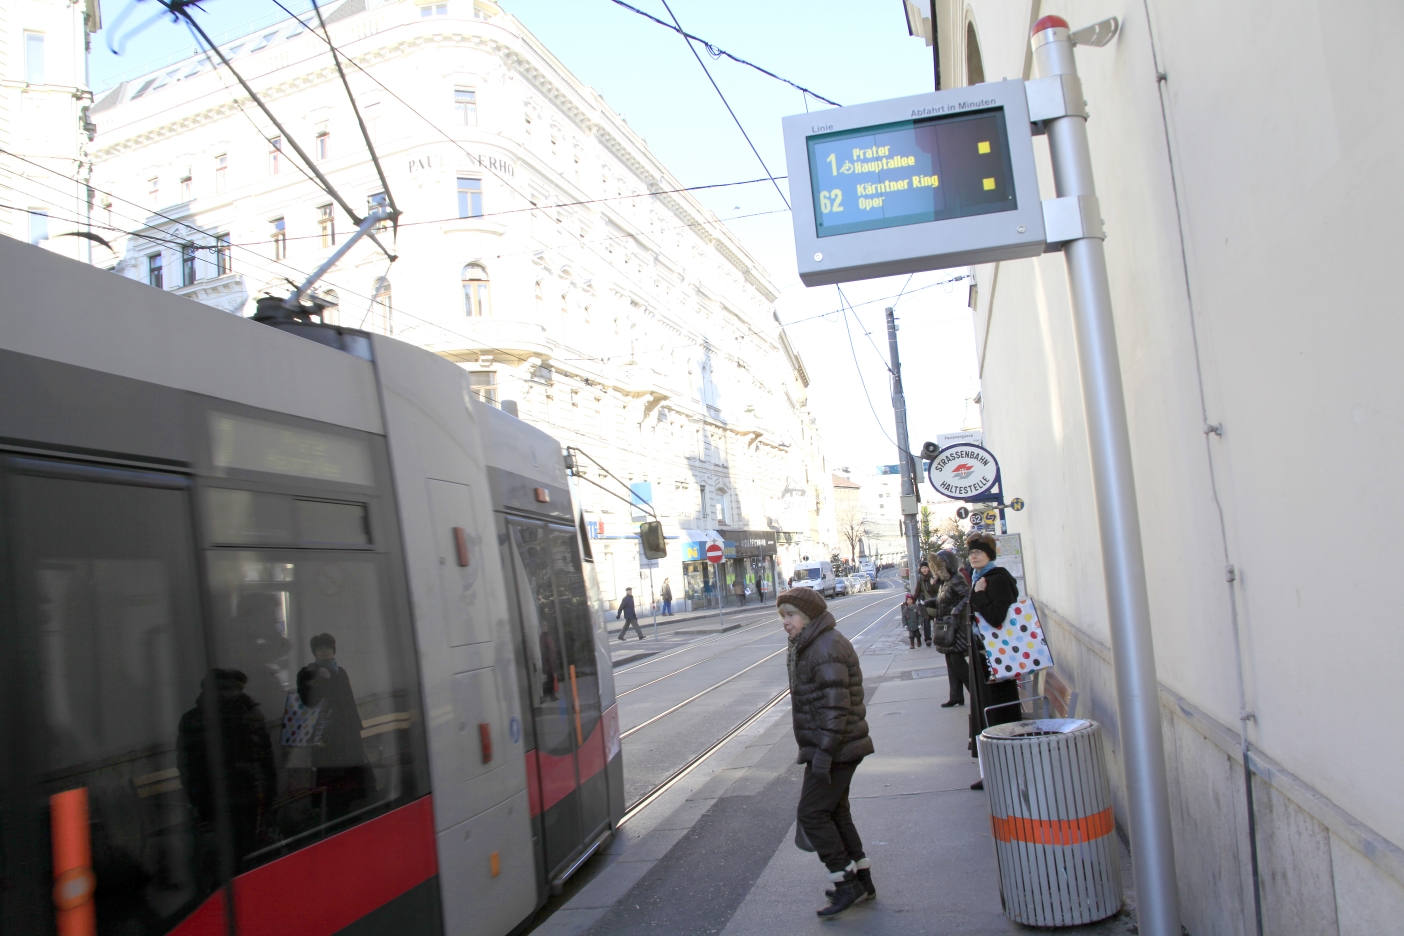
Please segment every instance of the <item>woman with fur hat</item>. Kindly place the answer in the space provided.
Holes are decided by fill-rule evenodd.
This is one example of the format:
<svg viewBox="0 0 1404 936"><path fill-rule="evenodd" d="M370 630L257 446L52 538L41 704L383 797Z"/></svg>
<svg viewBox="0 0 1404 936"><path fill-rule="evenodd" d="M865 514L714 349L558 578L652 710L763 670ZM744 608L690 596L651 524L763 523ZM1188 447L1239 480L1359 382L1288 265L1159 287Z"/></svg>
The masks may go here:
<svg viewBox="0 0 1404 936"><path fill-rule="evenodd" d="M970 690L972 695L970 718L970 746L972 757L978 757L976 738L986 727L1020 720L1022 716L1019 704L1017 681L1012 679L991 683L988 660L978 633L972 630L970 642ZM993 563L997 556L997 549L993 536L978 532L969 538L967 545L973 580L970 605L986 621L996 625L1002 624L1010 607L1018 598L1018 585L1012 574ZM983 789L983 779L971 785L971 789ZM989 713L985 711L992 706L1000 706Z"/></svg>
<svg viewBox="0 0 1404 936"><path fill-rule="evenodd" d="M797 822L827 868L833 887L827 894L830 903L816 914L825 919L836 917L857 902L875 897L869 864L849 809L849 786L860 760L875 751L867 726L861 670L856 650L840 631L822 596L808 587L796 587L777 595L777 608L789 640L788 662L794 735L799 747L799 762L806 765L797 811Z"/></svg>

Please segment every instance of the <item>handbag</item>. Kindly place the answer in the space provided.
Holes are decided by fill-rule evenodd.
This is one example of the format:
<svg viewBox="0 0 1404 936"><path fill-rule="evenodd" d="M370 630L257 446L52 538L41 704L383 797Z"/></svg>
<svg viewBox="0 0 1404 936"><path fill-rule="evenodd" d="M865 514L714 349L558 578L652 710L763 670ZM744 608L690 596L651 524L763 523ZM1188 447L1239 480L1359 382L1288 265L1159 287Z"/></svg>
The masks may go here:
<svg viewBox="0 0 1404 936"><path fill-rule="evenodd" d="M288 693L282 723L280 742L283 747L294 748L304 748L320 745L323 726L319 717L321 713L322 702L310 708L304 704L299 693L295 691Z"/></svg>
<svg viewBox="0 0 1404 936"><path fill-rule="evenodd" d="M989 668L988 682L1004 681L1052 667L1054 662L1035 604L1031 598L1022 598L1011 604L1004 620L997 626L990 624L977 612L974 619L978 626Z"/></svg>

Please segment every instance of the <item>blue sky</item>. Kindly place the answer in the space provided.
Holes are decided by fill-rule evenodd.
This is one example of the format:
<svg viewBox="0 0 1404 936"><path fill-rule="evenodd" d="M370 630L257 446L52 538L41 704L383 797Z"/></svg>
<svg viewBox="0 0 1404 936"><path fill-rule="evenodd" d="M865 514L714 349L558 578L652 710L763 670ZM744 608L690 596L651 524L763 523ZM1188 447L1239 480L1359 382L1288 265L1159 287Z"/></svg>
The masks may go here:
<svg viewBox="0 0 1404 936"><path fill-rule="evenodd" d="M608 0L503 0L502 7L522 21L578 78L597 89L681 182L698 185L764 177L765 171L683 38ZM896 460L886 366L887 345L881 298L898 294L908 277L847 284L842 290L858 311L851 319L852 348L840 315L817 316L840 307L836 287L804 288L795 271L790 215L773 185L764 183L698 192L698 197L729 224L782 291L777 304L782 321L800 323L787 330L811 373L810 399L833 463L862 473ZM844 105L929 91L933 85L930 48L908 36L899 0L668 0L685 30ZM897 308L913 448L937 433L959 429L967 396L976 390L974 346L964 282L935 285L963 270L917 274ZM102 0L105 31L95 36L90 64L92 85L100 89L192 52L188 30L163 18L136 35L127 35L157 10L154 0ZM780 121L783 116L825 106L787 85L697 47L699 54L772 174L785 174ZM217 41L242 35L284 16L270 0L207 0L197 18ZM631 0L631 4L668 21L662 0ZM108 34L127 5L133 6L114 41ZM297 13L310 8L310 2L283 2ZM109 40L121 43L123 55L110 52Z"/></svg>

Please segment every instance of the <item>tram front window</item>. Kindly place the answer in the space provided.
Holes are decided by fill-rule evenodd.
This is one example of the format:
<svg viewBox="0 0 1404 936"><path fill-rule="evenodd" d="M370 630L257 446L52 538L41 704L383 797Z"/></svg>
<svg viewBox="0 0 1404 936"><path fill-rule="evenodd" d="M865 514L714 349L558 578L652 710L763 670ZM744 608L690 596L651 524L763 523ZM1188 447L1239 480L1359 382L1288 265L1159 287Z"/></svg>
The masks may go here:
<svg viewBox="0 0 1404 936"><path fill-rule="evenodd" d="M383 806L416 791L410 727L414 703L403 675L409 662L393 629L388 627L382 558L374 555L212 550L207 560L213 608L215 655L221 688L221 722L237 726L225 732L224 769L232 806L231 818L240 870L271 860L378 813Z"/></svg>
<svg viewBox="0 0 1404 936"><path fill-rule="evenodd" d="M75 900L91 892L97 933L164 934L218 886L219 850L212 824L192 805L184 785L178 738L182 715L200 699L205 670L187 499L176 478L165 486L135 486L13 473L5 478L7 537L14 562L14 614L2 625L6 652L0 663L0 684L5 687L4 736L15 746L6 751L0 820L6 880L0 900L6 932L54 933L56 882ZM70 858L85 849L91 854L90 874ZM69 469L101 477L101 469Z"/></svg>

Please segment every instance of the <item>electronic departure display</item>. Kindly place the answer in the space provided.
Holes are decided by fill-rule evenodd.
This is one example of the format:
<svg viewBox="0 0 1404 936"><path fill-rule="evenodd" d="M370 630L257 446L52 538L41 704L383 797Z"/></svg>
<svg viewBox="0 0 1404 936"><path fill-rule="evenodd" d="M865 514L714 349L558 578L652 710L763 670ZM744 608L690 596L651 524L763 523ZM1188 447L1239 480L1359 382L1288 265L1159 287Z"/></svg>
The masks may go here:
<svg viewBox="0 0 1404 936"><path fill-rule="evenodd" d="M995 110L897 123L813 136L807 139L816 233L822 237L1017 209L1017 196L1013 185L1003 109Z"/></svg>
<svg viewBox="0 0 1404 936"><path fill-rule="evenodd" d="M783 122L798 271L803 283L812 286L1033 256L1045 251L1045 227L1024 81L1009 80L787 116Z"/></svg>

